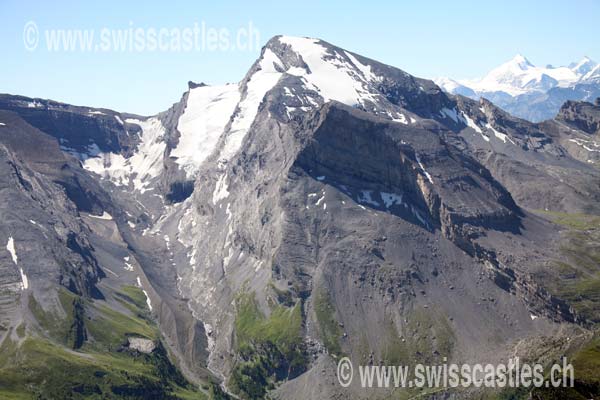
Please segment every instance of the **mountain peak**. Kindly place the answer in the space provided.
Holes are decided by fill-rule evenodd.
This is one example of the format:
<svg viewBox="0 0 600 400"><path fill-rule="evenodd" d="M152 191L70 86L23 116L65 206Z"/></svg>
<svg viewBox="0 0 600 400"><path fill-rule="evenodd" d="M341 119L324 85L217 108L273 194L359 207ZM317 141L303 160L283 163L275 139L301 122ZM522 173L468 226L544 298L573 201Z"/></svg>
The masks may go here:
<svg viewBox="0 0 600 400"><path fill-rule="evenodd" d="M511 64L517 64L521 69L525 69L529 67L534 67L534 65L530 63L528 59L526 57L519 53L508 62Z"/></svg>
<svg viewBox="0 0 600 400"><path fill-rule="evenodd" d="M594 64L585 75L580 79L583 81L600 81L600 64L594 63Z"/></svg>
<svg viewBox="0 0 600 400"><path fill-rule="evenodd" d="M584 56L579 62L571 64L572 65L571 69L576 73L579 75L584 75L588 73L595 68L598 64L587 56Z"/></svg>
<svg viewBox="0 0 600 400"><path fill-rule="evenodd" d="M292 115L296 112L303 113L329 101L335 101L393 119L408 121L401 108L414 111L419 108L423 115L431 115L431 109L421 109L426 102L427 94L439 95L446 99L437 86L430 81L414 77L401 70L348 51L318 38L286 36L275 36L266 44L256 69L251 70L249 78L257 72L261 74L271 71L271 75L279 75L283 80L277 85L283 95L286 114ZM400 98L399 92L404 92ZM385 85L394 85L393 88Z"/></svg>

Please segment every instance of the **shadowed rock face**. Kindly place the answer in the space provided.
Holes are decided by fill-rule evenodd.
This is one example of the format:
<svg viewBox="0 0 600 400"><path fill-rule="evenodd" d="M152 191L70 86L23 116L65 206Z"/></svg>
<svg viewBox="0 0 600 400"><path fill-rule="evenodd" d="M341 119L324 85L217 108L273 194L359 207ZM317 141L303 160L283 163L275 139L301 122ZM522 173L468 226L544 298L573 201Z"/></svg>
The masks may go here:
<svg viewBox="0 0 600 400"><path fill-rule="evenodd" d="M584 102L567 101L561 108L556 118L559 121L564 122L573 127L592 135L600 135L600 104L597 99L595 104Z"/></svg>
<svg viewBox="0 0 600 400"><path fill-rule="evenodd" d="M469 117L469 123L453 141L457 141L456 145L477 158L510 193L518 205L530 209L540 209L557 211L597 213L600 193L597 183L599 171L593 165L599 161L600 152L594 151L593 143L587 144L590 138L586 133L571 128L558 120L535 124L514 117L485 100L475 101L457 96L458 106L464 115Z"/></svg>
<svg viewBox="0 0 600 400"><path fill-rule="evenodd" d="M108 197L103 192L97 182L81 169L78 162L69 155L62 152L56 139L28 124L15 113L0 111L0 118L10 124L10 128L0 131L0 135L2 142L33 170L47 177L64 188L67 196L81 211L101 213L103 208L101 203L108 204Z"/></svg>
<svg viewBox="0 0 600 400"><path fill-rule="evenodd" d="M359 397L366 394L356 387L344 392L335 382L334 356L345 354L367 362L439 362L443 360L481 362L505 361L508 355L530 354L541 334L562 338L587 322L567 300L550 291L541 275L558 279L558 273L547 266L561 259L559 228L530 211L541 210L597 213L600 202L600 177L590 145L595 115L590 106L565 105L564 116L538 125L513 117L490 103L444 94L435 84L315 39L274 37L239 85L215 87L192 83L178 104L152 118L4 95L0 101L0 139L4 188L0 211L10 216L0 239L14 237L25 270L36 298L54 302L59 286L89 297L102 297L110 308L122 311L122 303L112 298L124 285L143 288L141 303L159 323L163 339L189 379L219 379L227 390L248 397L265 395L269 384L278 383L271 395L282 398ZM15 294L2 304L7 326L16 326L23 299ZM7 288L19 286L19 269L2 253L3 283ZM146 352L153 340L129 338L130 347ZM44 244L43 251L22 246L31 237ZM91 341L80 324L73 324L80 342ZM196 142L188 121L203 121L193 126L204 139ZM195 152L182 151L181 144L198 147ZM39 268L32 266L31 256L41 260Z"/></svg>
<svg viewBox="0 0 600 400"><path fill-rule="evenodd" d="M100 195L95 195L91 190L100 188L90 177L78 170L78 166L69 162L51 137L25 123L16 114L0 111L0 116L11 128L0 131L3 153L2 162L5 180L4 184L5 196L3 203L5 210L14 216L14 223L23 222L24 233L36 229L37 224L49 226L54 231L50 234L46 233L42 236L51 244L48 249L42 250L40 256L50 258L44 261L40 260L40 264L55 269L47 272L49 281L62 284L78 294L97 295L95 285L104 274L91 253L92 249L87 237L86 228L77 219L76 205L80 204L87 211L98 205ZM37 249L31 249L32 243L25 243L30 257L36 258ZM19 210L41 217L25 219L26 215L19 215ZM6 236L10 235L11 218L6 218ZM91 189L82 187L81 181L92 185ZM42 278L45 274L32 272Z"/></svg>
<svg viewBox="0 0 600 400"><path fill-rule="evenodd" d="M202 325L193 318L178 295L174 275L166 278L155 272L165 268L162 264L164 245L152 247L152 243L141 243L132 236L124 219L138 211L131 204L138 204L126 192L121 199L119 194L110 193L112 188L82 168L80 160L73 157L72 149L61 151L58 140L30 125L15 112L0 110L0 165L3 179L0 188L2 198L0 211L4 221L0 234L4 249L11 237L18 259L18 264L10 260L10 255L2 254L2 327L2 339L11 336L11 330L20 325L32 330L39 324L48 330L47 324L66 318L65 324L72 324L68 336L68 345L74 348L99 340L90 331L88 318L93 300L120 314L125 309L114 301L115 292L120 292L122 287L141 285L139 277L147 273L158 286L154 290L150 285L145 290L153 296L157 319L164 322L164 339L174 355L181 361L180 367L192 378L205 377L204 365L206 340ZM61 289L88 299L83 310L82 301L66 305L61 299ZM86 129L80 126L71 128L79 133L79 139L85 138ZM134 265L144 264L144 270L134 270ZM143 224L144 216L140 215L138 223ZM36 334L49 335L48 331L41 331ZM53 116L44 124L51 125ZM32 307L37 311L33 314L29 311ZM25 280L29 284L23 289Z"/></svg>
<svg viewBox="0 0 600 400"><path fill-rule="evenodd" d="M336 182L347 194L360 201L369 191L370 207L391 211L430 230L438 229L459 241L466 226L476 228L518 230L518 209L507 191L472 159L463 155L454 147L435 134L421 128L404 128L396 124L376 120L351 109L333 107L326 111L328 116L315 133L311 142L299 156L297 164L314 177L325 176L327 181Z"/></svg>
<svg viewBox="0 0 600 400"><path fill-rule="evenodd" d="M101 151L123 152L125 154L131 154L137 143L137 137L139 133L139 126L125 123L125 119L135 116L122 114L109 110L102 110L73 106L48 100L34 99L18 96L0 95L0 109L14 111L29 124L56 138L62 146L81 153L86 153L92 144L96 144Z"/></svg>

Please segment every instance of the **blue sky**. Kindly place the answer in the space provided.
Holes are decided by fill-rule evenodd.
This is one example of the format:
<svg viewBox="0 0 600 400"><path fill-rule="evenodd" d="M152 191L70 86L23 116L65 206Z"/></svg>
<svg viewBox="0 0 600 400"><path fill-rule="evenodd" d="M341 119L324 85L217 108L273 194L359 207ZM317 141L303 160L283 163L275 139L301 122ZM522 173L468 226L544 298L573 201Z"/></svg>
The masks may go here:
<svg viewBox="0 0 600 400"><path fill-rule="evenodd" d="M349 50L403 69L413 75L430 78L441 76L468 78L479 76L520 52L536 65L565 65L586 55L600 62L597 28L600 17L600 2L595 0L553 1L421 1L413 2L389 1L295 1L145 1L135 5L125 1L102 0L97 2L0 0L0 92L48 98L80 105L96 106L149 115L166 109L180 98L190 80L214 84L239 81L260 53L260 46L250 51L229 50L179 51L107 51L48 51L43 32L49 29L92 29L96 40L102 29L156 28L183 29L204 22L206 29L224 29L233 32L251 25L259 32L261 45L276 34L318 37ZM40 37L36 51L26 51L24 43L24 26L29 21L35 21Z"/></svg>

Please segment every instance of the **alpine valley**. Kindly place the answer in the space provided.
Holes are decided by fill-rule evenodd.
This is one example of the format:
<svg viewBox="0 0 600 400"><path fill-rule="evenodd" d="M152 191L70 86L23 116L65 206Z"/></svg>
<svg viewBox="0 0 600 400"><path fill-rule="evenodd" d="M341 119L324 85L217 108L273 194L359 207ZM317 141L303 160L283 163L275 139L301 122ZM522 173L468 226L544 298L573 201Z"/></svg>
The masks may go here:
<svg viewBox="0 0 600 400"><path fill-rule="evenodd" d="M0 95L0 397L4 399L159 399L234 398L251 399L396 398L528 398L584 399L600 397L600 142L600 105L570 100L551 113L536 113L537 124L513 116L481 96L479 85L450 95L434 83L316 39L278 36L270 39L241 82L219 86L192 83L179 101L159 115L142 116L13 95ZM339 385L335 370L342 355L360 364L502 363L513 357L546 365L567 356L575 367L575 387L559 389L540 388L362 389L357 378L347 389ZM539 76L540 94L565 89L544 73ZM530 95L526 92L507 93L512 99ZM582 74L599 70L589 65Z"/></svg>

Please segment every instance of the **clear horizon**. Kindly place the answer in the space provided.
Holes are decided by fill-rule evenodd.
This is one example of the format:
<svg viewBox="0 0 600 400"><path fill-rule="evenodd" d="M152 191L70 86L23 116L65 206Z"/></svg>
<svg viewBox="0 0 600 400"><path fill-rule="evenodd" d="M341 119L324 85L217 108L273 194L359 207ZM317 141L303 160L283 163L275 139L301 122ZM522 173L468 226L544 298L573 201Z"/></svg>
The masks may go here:
<svg viewBox="0 0 600 400"><path fill-rule="evenodd" d="M535 65L567 65L586 56L600 62L600 50L592 30L600 14L600 3L592 0L579 1L569 7L558 1L532 3L508 1L479 5L468 1L423 3L402 5L394 2L362 3L326 4L310 1L290 10L284 4L272 2L253 4L238 2L219 4L191 2L148 2L140 6L109 0L96 4L80 4L63 1L35 4L9 0L0 5L3 61L0 65L0 92L51 99L77 105L106 108L149 116L165 110L179 100L189 81L219 84L241 80L268 39L278 34L316 37L348 50L404 70L413 75L426 78L447 77L458 80L479 77L518 54L522 54ZM220 47L189 51L49 51L44 42L44 32L48 30L91 30L98 36L102 30L187 29L196 25L205 34L207 30L232 32L232 36L241 30L257 33L251 49L243 50ZM34 21L40 37L36 50L28 51L24 43L29 21Z"/></svg>

